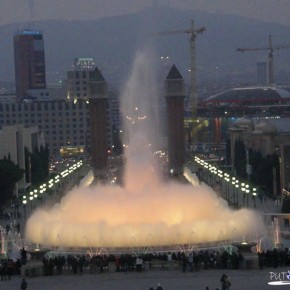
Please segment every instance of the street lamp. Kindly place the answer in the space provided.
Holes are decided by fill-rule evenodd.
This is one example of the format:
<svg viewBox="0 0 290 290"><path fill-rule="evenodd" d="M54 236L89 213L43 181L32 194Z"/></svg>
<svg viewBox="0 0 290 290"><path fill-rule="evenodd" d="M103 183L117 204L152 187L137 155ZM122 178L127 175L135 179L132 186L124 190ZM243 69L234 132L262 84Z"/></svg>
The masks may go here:
<svg viewBox="0 0 290 290"><path fill-rule="evenodd" d="M237 179L236 182L235 186L237 190L236 197L236 204L238 207L239 202L238 199L239 193L238 195L239 185Z"/></svg>
<svg viewBox="0 0 290 290"><path fill-rule="evenodd" d="M235 203L235 181L232 177L232 183L231 181L232 187L231 186L232 189L232 202Z"/></svg>
<svg viewBox="0 0 290 290"><path fill-rule="evenodd" d="M23 198L22 202L24 209L24 220L26 223L26 206L27 202L26 195L24 195Z"/></svg>
<svg viewBox="0 0 290 290"><path fill-rule="evenodd" d="M245 207L245 199L246 195L245 197L246 192L245 194L246 190L246 187L245 189L244 184L243 182L241 185L242 186L241 189L243 196L243 207Z"/></svg>
<svg viewBox="0 0 290 290"><path fill-rule="evenodd" d="M245 186L246 190L247 204L247 208L249 205L249 192L250 192L249 188L249 184L246 184Z"/></svg>
<svg viewBox="0 0 290 290"><path fill-rule="evenodd" d="M256 197L257 195L256 188L253 188L252 191L253 198L254 204L254 208L256 208Z"/></svg>
<svg viewBox="0 0 290 290"><path fill-rule="evenodd" d="M32 205L34 197L33 195L30 195L29 200L30 200L31 210L32 212L33 205Z"/></svg>
<svg viewBox="0 0 290 290"><path fill-rule="evenodd" d="M173 175L174 171L171 167L170 172L170 178L173 178Z"/></svg>

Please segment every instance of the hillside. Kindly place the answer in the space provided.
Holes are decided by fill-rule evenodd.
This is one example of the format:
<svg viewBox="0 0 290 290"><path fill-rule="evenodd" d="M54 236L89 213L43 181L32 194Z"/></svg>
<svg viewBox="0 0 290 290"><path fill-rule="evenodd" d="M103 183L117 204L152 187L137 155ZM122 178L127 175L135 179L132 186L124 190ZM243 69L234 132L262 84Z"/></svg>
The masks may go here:
<svg viewBox="0 0 290 290"><path fill-rule="evenodd" d="M0 53L0 81L14 81L13 35L17 29L31 28L42 30L44 35L48 80L63 78L70 67L74 58L79 57L94 57L105 78L112 82L116 82L126 78L136 51L147 42L152 42L156 52L156 63L160 62L158 56L170 56L171 62L175 63L182 74L186 78L186 72L189 67L189 47L188 36L184 34L179 34L163 36L148 37L148 33L161 31L186 29L190 27L190 19L194 19L196 27L205 26L206 32L198 36L196 41L197 73L199 82L208 81L216 81L243 82L250 81L256 78L256 61L267 59L267 51L240 53L235 50L239 47L266 47L269 33L273 35L273 45L290 44L289 26L228 15L212 14L199 11L185 11L164 7L160 8L156 7L146 9L134 14L111 17L87 21L37 21L28 27L23 23L8 25L0 27L1 48ZM275 51L275 68L277 79L281 82L290 82L290 67L289 63L290 49Z"/></svg>

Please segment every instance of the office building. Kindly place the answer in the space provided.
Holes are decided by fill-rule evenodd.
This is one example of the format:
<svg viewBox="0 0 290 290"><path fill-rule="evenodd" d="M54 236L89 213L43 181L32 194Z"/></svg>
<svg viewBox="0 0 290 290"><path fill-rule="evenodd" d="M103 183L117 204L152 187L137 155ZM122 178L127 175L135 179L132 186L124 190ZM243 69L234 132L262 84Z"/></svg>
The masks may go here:
<svg viewBox="0 0 290 290"><path fill-rule="evenodd" d="M96 66L95 62L93 58L76 58L73 65L72 70L67 72L67 98L72 100L81 99L90 99L90 83L95 80L101 75L99 71Z"/></svg>
<svg viewBox="0 0 290 290"><path fill-rule="evenodd" d="M40 89L45 89L46 87L45 57L44 44L43 35L41 31L35 30L25 30L18 32L14 35L14 51L15 73L16 92L17 100L20 101L27 97L27 90Z"/></svg>

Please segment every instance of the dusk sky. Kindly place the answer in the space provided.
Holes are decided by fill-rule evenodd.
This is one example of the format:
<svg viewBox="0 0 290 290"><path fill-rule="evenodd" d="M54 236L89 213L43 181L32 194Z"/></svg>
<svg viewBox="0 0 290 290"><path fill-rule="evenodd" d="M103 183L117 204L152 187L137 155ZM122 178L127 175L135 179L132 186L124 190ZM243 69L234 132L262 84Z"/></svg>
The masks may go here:
<svg viewBox="0 0 290 290"><path fill-rule="evenodd" d="M18 22L24 22L32 20L60 19L71 20L79 19L83 20L88 19L95 19L100 17L131 13L139 10L154 4L162 6L168 5L169 6L184 9L197 9L214 13L239 15L263 20L267 22L277 22L285 24L290 24L290 6L289 0L0 0L0 25L3 25Z"/></svg>

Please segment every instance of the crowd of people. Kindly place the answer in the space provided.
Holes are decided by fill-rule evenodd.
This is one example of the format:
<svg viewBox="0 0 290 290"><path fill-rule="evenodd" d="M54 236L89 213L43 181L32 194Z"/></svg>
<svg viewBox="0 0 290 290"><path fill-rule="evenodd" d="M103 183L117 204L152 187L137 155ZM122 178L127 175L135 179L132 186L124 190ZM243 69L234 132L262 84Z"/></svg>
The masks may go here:
<svg viewBox="0 0 290 290"><path fill-rule="evenodd" d="M105 271L128 272L148 270L166 270L171 269L180 270L184 272L196 272L201 270L214 269L240 269L244 259L243 254L234 252L230 253L226 251L221 252L213 250L199 250L201 251L181 252L153 253L140 254L102 255L57 255L50 257L45 255L42 261L44 268L44 275L51 275L67 273L78 274L85 272L90 273L101 273ZM290 265L290 251L287 249L274 249L258 253L259 268L263 269L265 267L282 267ZM4 259L0 260L0 270L1 280L9 279L13 275L21 274L21 266L26 264L28 258L25 249L21 249L21 259L14 261L11 259Z"/></svg>
<svg viewBox="0 0 290 290"><path fill-rule="evenodd" d="M15 274L20 274L18 270L16 269L17 265L10 259L2 259L0 262L0 273L1 281L3 281L10 280L12 275ZM18 264L18 267L21 267L21 264Z"/></svg>
<svg viewBox="0 0 290 290"><path fill-rule="evenodd" d="M243 254L234 252L230 253L226 251L221 252L214 250L199 250L201 251L179 252L137 254L105 255L55 255L54 257L44 256L42 260L43 265L44 275L80 274L85 273L101 273L105 271L128 272L140 272L144 270L149 270L157 268L160 270L165 270L170 269L168 265L173 264L175 269L184 272L195 272L210 269L239 269L244 259ZM258 253L259 268L263 269L265 267L285 267L290 265L290 250L286 248L284 249L274 249ZM21 259L14 261L11 259L4 259L0 260L0 271L1 281L9 281L13 275L20 275L22 266L26 264L29 258L25 249L21 249ZM222 288L217 288L212 290L230 290L231 283L227 275L223 274L219 281ZM21 289L26 289L28 283L23 278ZM161 284L154 288L152 287L148 290L163 290ZM207 286L206 290L210 290Z"/></svg>
<svg viewBox="0 0 290 290"><path fill-rule="evenodd" d="M272 250L263 251L259 253L258 252L259 264L260 269L262 269L265 267L269 268L271 267L275 268L280 267L290 266L290 251L288 248L280 249L276 249L276 248Z"/></svg>
<svg viewBox="0 0 290 290"><path fill-rule="evenodd" d="M162 270L175 269L180 269L184 272L190 272L211 269L239 269L240 262L243 261L243 255L235 253L230 254L226 251L223 252L215 251L202 250L197 252L193 251L189 253L179 252L157 253L137 254L107 255L99 255L95 256L83 255L70 255L66 256L58 255L54 257L43 259L44 269L45 275L62 274L64 269L69 272L74 274L81 273L85 271L90 273L108 271L109 266L113 266L113 270L117 272L129 272L156 269Z"/></svg>

